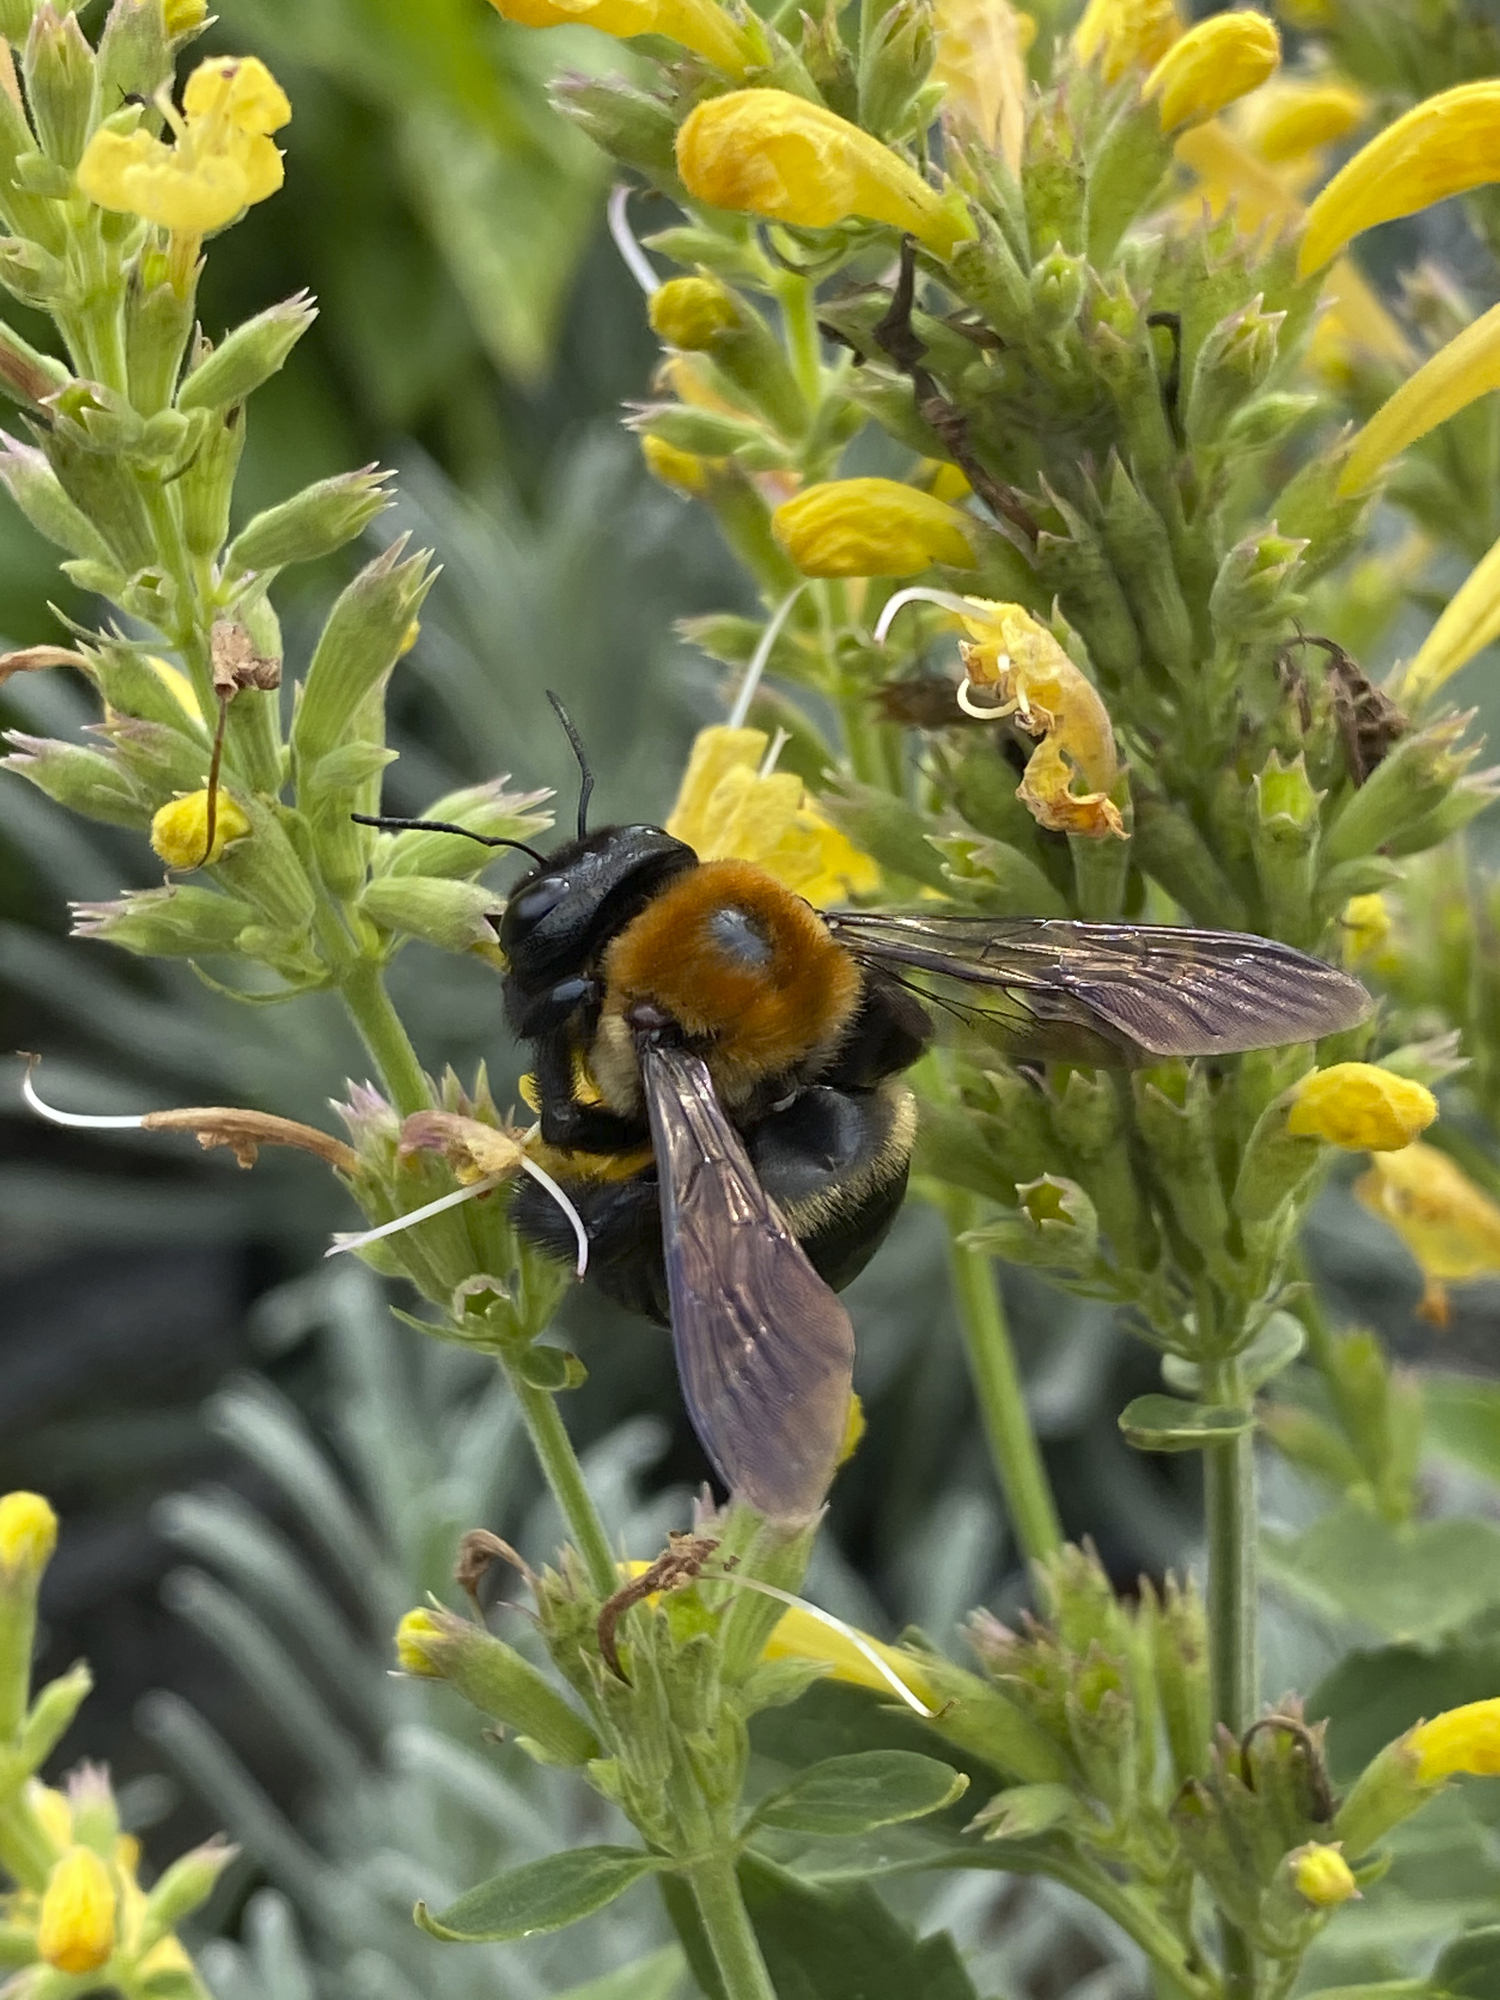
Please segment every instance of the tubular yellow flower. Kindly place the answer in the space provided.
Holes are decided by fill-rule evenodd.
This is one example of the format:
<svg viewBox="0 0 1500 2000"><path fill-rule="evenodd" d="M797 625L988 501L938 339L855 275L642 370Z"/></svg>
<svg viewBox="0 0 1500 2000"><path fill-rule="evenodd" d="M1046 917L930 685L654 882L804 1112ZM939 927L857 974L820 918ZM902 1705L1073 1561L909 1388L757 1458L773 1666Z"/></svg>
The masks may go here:
<svg viewBox="0 0 1500 2000"><path fill-rule="evenodd" d="M791 1659L814 1661L829 1665L831 1679L873 1689L888 1698L892 1692L890 1684L861 1649L861 1644L875 1654L920 1699L934 1708L941 1706L942 1697L935 1693L910 1655L860 1632L856 1639L829 1626L799 1606L788 1609L773 1630L762 1653L766 1660Z"/></svg>
<svg viewBox="0 0 1500 2000"><path fill-rule="evenodd" d="M702 860L735 858L754 862L811 903L823 906L873 892L881 882L877 865L820 813L798 778L789 773L761 772L768 739L762 731L716 726L699 732L666 830L692 847Z"/></svg>
<svg viewBox="0 0 1500 2000"><path fill-rule="evenodd" d="M1446 1154L1418 1140L1400 1151L1375 1154L1369 1171L1353 1184L1355 1197L1396 1232L1421 1268L1426 1284L1422 1315L1440 1325L1447 1319L1446 1285L1500 1271L1500 1207L1481 1191Z"/></svg>
<svg viewBox="0 0 1500 2000"><path fill-rule="evenodd" d="M1202 122L1263 84L1280 63L1280 40L1275 25L1262 14L1251 10L1237 10L1210 16L1179 37L1154 66L1143 85L1143 96L1158 99L1161 125L1164 132Z"/></svg>
<svg viewBox="0 0 1500 2000"><path fill-rule="evenodd" d="M1417 1777L1423 1785L1436 1785L1455 1775L1500 1776L1500 1697L1492 1697L1449 1710L1416 1725L1405 1739L1418 1758Z"/></svg>
<svg viewBox="0 0 1500 2000"><path fill-rule="evenodd" d="M413 1676L442 1678L440 1671L433 1664L423 1642L440 1637L442 1630L430 1610L419 1608L406 1613L398 1623L395 1635L395 1652L400 1671Z"/></svg>
<svg viewBox="0 0 1500 2000"><path fill-rule="evenodd" d="M227 844L250 835L251 823L234 799L221 787L218 794L212 851L207 850L209 792L205 789L181 797L160 808L153 817L150 833L151 847L170 868L191 869L218 860Z"/></svg>
<svg viewBox="0 0 1500 2000"><path fill-rule="evenodd" d="M1310 1072L1299 1084L1287 1121L1287 1131L1294 1136L1318 1137L1347 1150L1396 1151L1409 1145L1438 1115L1437 1101L1426 1087L1378 1066L1361 1062L1346 1062Z"/></svg>
<svg viewBox="0 0 1500 2000"><path fill-rule="evenodd" d="M1496 541L1450 600L1400 679L1397 697L1403 704L1413 708L1426 700L1454 674L1500 634L1500 540Z"/></svg>
<svg viewBox="0 0 1500 2000"><path fill-rule="evenodd" d="M763 41L736 23L714 0L491 0L497 12L510 21L530 28L585 24L619 40L652 33L676 41L735 79L768 60Z"/></svg>
<svg viewBox="0 0 1500 2000"><path fill-rule="evenodd" d="M0 1578L33 1580L42 1574L56 1546L58 1526L55 1512L45 1498L33 1492L18 1489L0 1497Z"/></svg>
<svg viewBox="0 0 1500 2000"><path fill-rule="evenodd" d="M679 449L648 433L640 436L642 455L649 472L663 484L694 497L700 497L708 490L712 467L719 462Z"/></svg>
<svg viewBox="0 0 1500 2000"><path fill-rule="evenodd" d="M1438 350L1395 392L1358 433L1339 481L1339 492L1348 494L1360 491L1390 459L1476 399L1500 387L1500 305L1496 305Z"/></svg>
<svg viewBox="0 0 1500 2000"><path fill-rule="evenodd" d="M1238 128L1245 143L1260 159L1274 165L1299 159L1347 136L1369 113L1367 96L1351 85L1335 81L1313 81L1284 77L1266 85L1238 115Z"/></svg>
<svg viewBox="0 0 1500 2000"><path fill-rule="evenodd" d="M1080 61L1097 63L1111 84L1133 69L1150 71L1182 33L1182 22L1174 0L1090 0L1073 33L1073 50Z"/></svg>
<svg viewBox="0 0 1500 2000"><path fill-rule="evenodd" d="M962 569L973 569L976 557L969 534L977 526L972 517L943 500L893 479L867 477L817 483L808 487L774 509L771 526L777 540L803 575L819 577L910 577L938 563Z"/></svg>
<svg viewBox="0 0 1500 2000"><path fill-rule="evenodd" d="M36 1936L37 1951L42 1960L56 1970L76 1975L95 1971L107 1963L114 1949L116 1896L107 1864L91 1849L75 1845L55 1864L42 1897Z"/></svg>
<svg viewBox="0 0 1500 2000"><path fill-rule="evenodd" d="M268 135L290 120L290 105L273 76L257 58L215 58L199 65L185 87L181 115L163 98L161 106L176 140L171 146L142 129L126 135L101 129L89 142L77 169L78 186L97 206L138 215L184 237L196 237L224 226L249 206L266 199L283 184L282 156Z"/></svg>
<svg viewBox="0 0 1500 2000"><path fill-rule="evenodd" d="M1307 1902L1317 1909L1330 1909L1359 1894L1355 1876L1343 1856L1339 1844L1310 1842L1288 1855L1294 1886Z"/></svg>
<svg viewBox="0 0 1500 2000"><path fill-rule="evenodd" d="M1383 947L1391 931L1390 911L1382 895L1376 892L1350 898L1344 906L1340 920L1344 936L1344 956L1351 965L1373 958Z"/></svg>
<svg viewBox="0 0 1500 2000"><path fill-rule="evenodd" d="M1025 53L1035 35L1035 21L1018 14L1007 0L935 0L933 14L936 48L932 77L944 90L943 115L946 122L962 121L976 132L988 148L1000 154L1013 174L1019 174L1024 140L1027 76Z"/></svg>
<svg viewBox="0 0 1500 2000"><path fill-rule="evenodd" d="M707 203L805 227L830 227L855 217L890 224L917 237L933 254L946 259L959 241L975 233L957 192L941 196L903 159L870 135L828 109L779 89L748 89L707 100L694 109L677 134L677 167L690 194Z"/></svg>
<svg viewBox="0 0 1500 2000"><path fill-rule="evenodd" d="M1310 206L1298 263L1302 276L1318 270L1357 234L1380 223L1408 215L1448 197L1500 178L1500 78L1457 86L1420 103L1366 145L1333 178Z"/></svg>

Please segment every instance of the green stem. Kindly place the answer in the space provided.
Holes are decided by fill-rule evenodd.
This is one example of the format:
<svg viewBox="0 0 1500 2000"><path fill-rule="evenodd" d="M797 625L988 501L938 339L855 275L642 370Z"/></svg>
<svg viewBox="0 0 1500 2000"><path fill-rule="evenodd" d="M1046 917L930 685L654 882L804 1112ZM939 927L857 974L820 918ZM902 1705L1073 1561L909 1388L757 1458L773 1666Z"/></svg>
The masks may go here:
<svg viewBox="0 0 1500 2000"><path fill-rule="evenodd" d="M584 1482L581 1466L552 1394L527 1382L516 1368L507 1366L507 1375L518 1402L533 1447L554 1498L566 1522L569 1535L585 1561L593 1587L603 1599L613 1595L620 1583L617 1563L596 1508Z"/></svg>
<svg viewBox="0 0 1500 2000"><path fill-rule="evenodd" d="M1210 1665L1214 1719L1239 1738L1254 1718L1258 1697L1256 1493L1253 1433L1248 1430L1227 1443L1205 1450L1204 1461ZM1256 1989L1255 1955L1243 1932L1226 1920L1221 1923L1225 2000L1250 2000ZM1231 1361L1204 1370L1204 1388L1207 1399L1236 1407L1245 1399L1239 1368Z"/></svg>
<svg viewBox="0 0 1500 2000"><path fill-rule="evenodd" d="M815 289L811 281L790 272L782 273L776 293L782 309L786 341L795 377L811 413L816 411L822 395L822 363L820 338L817 328Z"/></svg>
<svg viewBox="0 0 1500 2000"><path fill-rule="evenodd" d="M431 1098L428 1084L411 1043L385 989L380 966L372 959L358 958L338 973L338 987L348 1012L378 1070L395 1107L404 1117L430 1107Z"/></svg>
<svg viewBox="0 0 1500 2000"><path fill-rule="evenodd" d="M687 1875L727 2000L777 2000L739 1889L732 1853L720 1852L701 1857L687 1868Z"/></svg>
<svg viewBox="0 0 1500 2000"><path fill-rule="evenodd" d="M1063 1545L1063 1533L1027 1407L991 1258L963 1247L957 1239L980 1222L981 1204L976 1196L954 1193L944 1202L950 1231L950 1269L966 1353L994 1463L1014 1532L1027 1559L1036 1560L1055 1552Z"/></svg>

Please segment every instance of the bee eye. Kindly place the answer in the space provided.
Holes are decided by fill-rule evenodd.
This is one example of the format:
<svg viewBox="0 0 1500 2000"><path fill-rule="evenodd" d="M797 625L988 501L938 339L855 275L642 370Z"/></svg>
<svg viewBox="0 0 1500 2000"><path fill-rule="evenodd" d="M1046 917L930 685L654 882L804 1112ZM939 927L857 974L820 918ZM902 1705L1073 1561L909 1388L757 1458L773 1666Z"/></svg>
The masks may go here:
<svg viewBox="0 0 1500 2000"><path fill-rule="evenodd" d="M529 932L563 900L570 890L568 880L561 875L543 876L508 903L506 914L506 926L512 936Z"/></svg>

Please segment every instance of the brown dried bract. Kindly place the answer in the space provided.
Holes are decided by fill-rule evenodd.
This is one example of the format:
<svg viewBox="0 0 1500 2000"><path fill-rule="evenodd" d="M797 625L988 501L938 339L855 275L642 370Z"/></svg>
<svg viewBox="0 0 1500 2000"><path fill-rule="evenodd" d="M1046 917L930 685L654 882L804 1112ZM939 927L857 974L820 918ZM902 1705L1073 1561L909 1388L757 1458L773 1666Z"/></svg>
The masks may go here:
<svg viewBox="0 0 1500 2000"><path fill-rule="evenodd" d="M478 1587L495 1561L503 1561L516 1570L535 1592L538 1580L528 1564L509 1543L488 1530L474 1529L465 1533L461 1540L459 1554L454 1573L454 1580L467 1596L482 1620L483 1611L478 1598Z"/></svg>
<svg viewBox="0 0 1500 2000"><path fill-rule="evenodd" d="M678 1532L670 1536L668 1550L639 1575L611 1596L601 1608L597 1623L597 1635L601 1655L616 1678L629 1686L629 1677L621 1666L614 1635L621 1618L636 1604L653 1595L677 1589L697 1579L705 1563L719 1546L717 1539Z"/></svg>
<svg viewBox="0 0 1500 2000"><path fill-rule="evenodd" d="M285 1118L238 1107L185 1107L144 1114L140 1122L143 1130L195 1131L203 1148L230 1147L242 1169L254 1165L260 1145L282 1145L313 1153L341 1173L352 1176L359 1172L359 1158L351 1147L318 1129Z"/></svg>
<svg viewBox="0 0 1500 2000"><path fill-rule="evenodd" d="M210 637L213 684L216 693L229 696L247 687L268 692L280 687L282 672L280 659L261 655L256 649L248 629L237 620L221 619L213 624Z"/></svg>
<svg viewBox="0 0 1500 2000"><path fill-rule="evenodd" d="M15 674L64 666L73 666L84 672L88 672L88 663L82 654L69 649L50 645L38 645L0 654L0 685Z"/></svg>

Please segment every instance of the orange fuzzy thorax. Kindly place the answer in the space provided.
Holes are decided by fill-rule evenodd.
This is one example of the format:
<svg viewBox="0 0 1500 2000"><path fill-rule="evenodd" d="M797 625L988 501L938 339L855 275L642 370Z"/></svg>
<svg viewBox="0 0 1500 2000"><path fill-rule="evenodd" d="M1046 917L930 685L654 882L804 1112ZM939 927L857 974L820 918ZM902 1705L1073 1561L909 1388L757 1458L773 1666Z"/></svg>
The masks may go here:
<svg viewBox="0 0 1500 2000"><path fill-rule="evenodd" d="M606 1100L620 1106L637 1095L628 1012L644 1002L655 1006L704 1049L722 1099L730 1105L743 1101L758 1083L790 1074L810 1076L835 1049L855 1010L861 985L858 969L809 905L751 863L728 860L704 863L671 882L611 944L604 960L607 994L599 1041L591 1066Z"/></svg>

